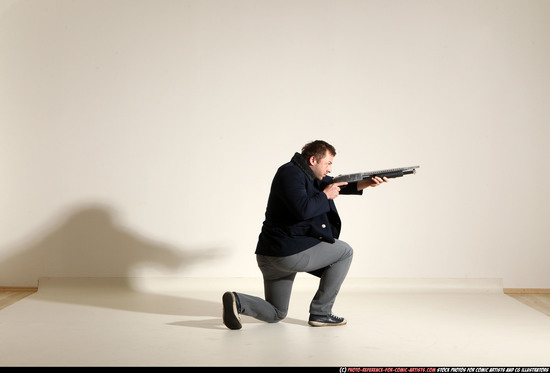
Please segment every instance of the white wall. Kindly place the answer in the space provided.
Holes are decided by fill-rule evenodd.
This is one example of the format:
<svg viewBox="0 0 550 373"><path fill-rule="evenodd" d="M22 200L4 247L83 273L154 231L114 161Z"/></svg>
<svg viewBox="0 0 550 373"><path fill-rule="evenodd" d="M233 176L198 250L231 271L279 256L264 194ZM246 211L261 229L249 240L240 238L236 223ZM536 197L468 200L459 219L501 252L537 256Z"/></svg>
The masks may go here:
<svg viewBox="0 0 550 373"><path fill-rule="evenodd" d="M349 277L390 278L503 278L505 287L549 288L548 255L549 182L550 96L550 2L545 0L376 1L360 0L0 0L0 285L34 285L40 276L260 277L253 255L273 173L308 141L320 138L331 142L338 151L333 174L421 164L418 173L366 192L363 197L341 197L336 200L345 225L341 237L355 247L355 259Z"/></svg>

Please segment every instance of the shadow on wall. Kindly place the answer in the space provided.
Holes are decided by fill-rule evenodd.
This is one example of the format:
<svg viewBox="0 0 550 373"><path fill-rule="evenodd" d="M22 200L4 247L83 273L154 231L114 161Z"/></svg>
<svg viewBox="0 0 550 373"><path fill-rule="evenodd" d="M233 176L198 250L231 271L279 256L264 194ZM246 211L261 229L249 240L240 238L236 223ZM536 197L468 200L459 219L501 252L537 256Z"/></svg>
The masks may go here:
<svg viewBox="0 0 550 373"><path fill-rule="evenodd" d="M181 272L185 267L220 258L220 251L216 249L204 249L188 251L146 238L116 222L114 210L105 205L91 205L78 208L59 224L28 244L16 249L13 255L0 262L0 286L36 286L40 277L131 277L131 271L139 265L145 265L168 273L176 271Z"/></svg>
<svg viewBox="0 0 550 373"><path fill-rule="evenodd" d="M60 223L32 242L19 248L14 255L0 262L0 285L11 286L22 285L14 282L23 279L37 285L39 278L44 278L45 286L40 285L39 291L31 296L33 300L82 305L144 313L186 316L208 316L203 320L185 320L172 323L169 325L213 329L226 329L221 320L221 296L224 290L223 279L220 283L219 301L211 301L183 295L175 296L136 290L129 275L131 271L136 265L143 263L170 271L180 271L191 265L199 265L207 261L223 259L219 249L206 249L186 251L148 239L122 226L116 221L113 210L103 205L94 205L79 208ZM286 322L294 323L307 326L306 321L287 318ZM59 277L77 277L72 279L63 279ZM91 280L84 277L96 277Z"/></svg>

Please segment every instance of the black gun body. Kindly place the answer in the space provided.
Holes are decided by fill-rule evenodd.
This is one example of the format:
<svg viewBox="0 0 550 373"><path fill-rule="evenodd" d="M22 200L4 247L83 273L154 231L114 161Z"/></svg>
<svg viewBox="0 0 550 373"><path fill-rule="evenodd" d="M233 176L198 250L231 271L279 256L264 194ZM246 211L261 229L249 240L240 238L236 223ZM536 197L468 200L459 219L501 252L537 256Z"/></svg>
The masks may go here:
<svg viewBox="0 0 550 373"><path fill-rule="evenodd" d="M383 177L392 178L402 177L402 176L415 173L415 170L407 170L405 171L399 171L383 173L382 173L370 176L372 177L376 177L377 176L383 178Z"/></svg>
<svg viewBox="0 0 550 373"><path fill-rule="evenodd" d="M390 178L394 178L401 177L405 174L404 173L403 171L395 171L397 172L382 173L378 175L373 175L373 177L377 177L384 178L382 177Z"/></svg>

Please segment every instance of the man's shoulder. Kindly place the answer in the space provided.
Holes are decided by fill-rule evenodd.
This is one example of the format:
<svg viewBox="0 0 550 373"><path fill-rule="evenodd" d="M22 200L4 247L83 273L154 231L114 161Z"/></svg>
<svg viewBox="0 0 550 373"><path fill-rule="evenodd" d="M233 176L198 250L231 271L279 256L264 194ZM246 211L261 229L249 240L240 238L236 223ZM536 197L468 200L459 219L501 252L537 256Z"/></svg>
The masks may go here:
<svg viewBox="0 0 550 373"><path fill-rule="evenodd" d="M296 164L291 161L286 163L285 163L280 166L277 171L277 174L282 175L299 175L301 174L305 176L304 172Z"/></svg>
<svg viewBox="0 0 550 373"><path fill-rule="evenodd" d="M307 181L311 182L316 178L313 172L305 162L299 153L296 153L294 157L288 162L281 165L277 171L275 178L278 179L284 178L285 179L290 179L296 181L305 182Z"/></svg>
<svg viewBox="0 0 550 373"><path fill-rule="evenodd" d="M299 169L296 164L291 161L290 161L283 164L279 167L280 171L282 169Z"/></svg>

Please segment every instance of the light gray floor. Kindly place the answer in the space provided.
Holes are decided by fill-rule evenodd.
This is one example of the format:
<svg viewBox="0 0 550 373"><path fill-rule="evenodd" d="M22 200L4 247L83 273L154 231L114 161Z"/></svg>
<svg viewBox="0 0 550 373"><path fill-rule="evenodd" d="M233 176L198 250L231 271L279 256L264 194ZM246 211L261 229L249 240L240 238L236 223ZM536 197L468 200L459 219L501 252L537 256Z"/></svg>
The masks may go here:
<svg viewBox="0 0 550 373"><path fill-rule="evenodd" d="M221 295L226 290L237 290L261 295L261 279L178 279L151 281L131 279L41 279L38 292L0 311L0 366L349 366L387 366L550 366L550 318L504 295L498 281L486 280L386 280L347 279L337 300L334 311L348 319L348 325L342 327L314 328L307 325L307 308L316 286L315 278L297 278L288 319L278 324L266 324L243 316L244 328L238 331L226 330L221 321Z"/></svg>

